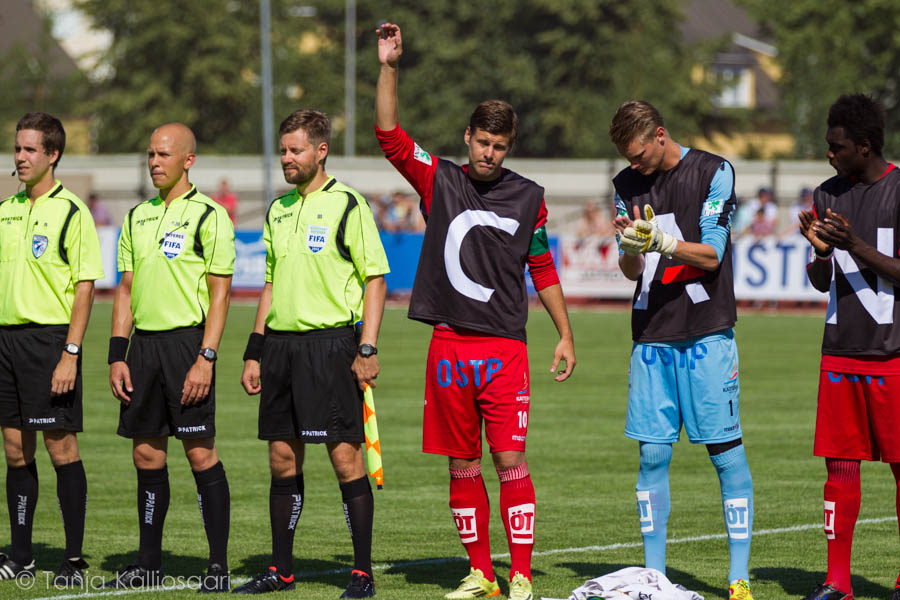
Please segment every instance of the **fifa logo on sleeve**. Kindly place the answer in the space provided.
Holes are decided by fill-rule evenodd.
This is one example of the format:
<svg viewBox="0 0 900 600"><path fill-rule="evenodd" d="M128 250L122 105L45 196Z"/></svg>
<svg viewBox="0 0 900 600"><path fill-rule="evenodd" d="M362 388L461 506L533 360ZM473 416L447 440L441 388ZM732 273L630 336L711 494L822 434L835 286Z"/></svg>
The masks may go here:
<svg viewBox="0 0 900 600"><path fill-rule="evenodd" d="M749 538L749 513L748 498L734 498L723 501L726 525L729 538L733 540Z"/></svg>
<svg viewBox="0 0 900 600"><path fill-rule="evenodd" d="M478 539L475 517L475 508L451 508L454 520L459 533L460 539L463 544L469 544L477 541Z"/></svg>
<svg viewBox="0 0 900 600"><path fill-rule="evenodd" d="M511 543L520 544L534 544L534 528L535 506L532 502L511 507L508 510L508 521L510 533L510 539Z"/></svg>
<svg viewBox="0 0 900 600"><path fill-rule="evenodd" d="M835 539L835 522L836 506L835 502L825 500L824 503L824 531L828 540Z"/></svg>
<svg viewBox="0 0 900 600"><path fill-rule="evenodd" d="M650 492L646 490L636 492L637 500L637 506L639 518L639 522L641 529L641 533L649 533L654 531L654 526L652 514L652 507L650 499Z"/></svg>

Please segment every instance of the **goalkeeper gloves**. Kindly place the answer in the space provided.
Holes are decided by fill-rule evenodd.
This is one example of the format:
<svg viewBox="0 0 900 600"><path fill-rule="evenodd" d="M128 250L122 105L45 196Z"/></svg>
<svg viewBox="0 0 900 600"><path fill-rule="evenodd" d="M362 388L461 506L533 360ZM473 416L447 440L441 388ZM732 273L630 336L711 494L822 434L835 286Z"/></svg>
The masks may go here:
<svg viewBox="0 0 900 600"><path fill-rule="evenodd" d="M644 204L644 210L645 220L641 219L634 221L631 226L625 228L621 235L620 247L625 253L633 256L650 252L658 252L667 257L671 257L677 245L677 239L672 235L662 231L659 227L652 208L649 204Z"/></svg>

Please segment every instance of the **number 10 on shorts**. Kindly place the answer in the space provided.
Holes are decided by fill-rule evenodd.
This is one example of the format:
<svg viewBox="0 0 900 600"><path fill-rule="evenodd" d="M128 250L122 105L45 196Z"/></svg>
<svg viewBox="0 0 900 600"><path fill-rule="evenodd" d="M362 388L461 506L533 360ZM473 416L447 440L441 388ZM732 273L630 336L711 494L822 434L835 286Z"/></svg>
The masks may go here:
<svg viewBox="0 0 900 600"><path fill-rule="evenodd" d="M518 421L518 429L527 429L528 423L528 411L517 411Z"/></svg>

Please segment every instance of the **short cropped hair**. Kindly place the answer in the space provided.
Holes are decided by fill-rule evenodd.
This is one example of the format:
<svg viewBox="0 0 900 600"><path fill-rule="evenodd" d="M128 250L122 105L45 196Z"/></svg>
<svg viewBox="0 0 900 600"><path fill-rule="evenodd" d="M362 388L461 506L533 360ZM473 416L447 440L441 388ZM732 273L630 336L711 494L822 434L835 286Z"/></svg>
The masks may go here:
<svg viewBox="0 0 900 600"><path fill-rule="evenodd" d="M870 96L863 94L846 94L840 96L834 104L829 109L827 124L829 128L839 127L843 128L845 135L858 145L868 141L872 149L878 156L882 155L884 143L885 113L882 104Z"/></svg>
<svg viewBox="0 0 900 600"><path fill-rule="evenodd" d="M658 127L664 126L663 118L657 109L648 102L641 100L631 100L622 104L617 110L611 122L609 129L610 138L614 145L618 147L626 146L637 139L642 143L647 141Z"/></svg>
<svg viewBox="0 0 900 600"><path fill-rule="evenodd" d="M59 154L57 159L52 166L55 169L58 165L62 157L65 148L66 140L66 135L61 121L55 117L46 113L40 112L28 112L18 122L16 126L16 131L25 130L35 130L42 133L42 143L45 154L49 155L58 150Z"/></svg>
<svg viewBox="0 0 900 600"><path fill-rule="evenodd" d="M505 135L509 136L511 147L514 143L517 135L518 118L512 106L507 102L500 100L488 100L479 104L471 115L468 127L472 134L476 128L494 135Z"/></svg>
<svg viewBox="0 0 900 600"><path fill-rule="evenodd" d="M316 147L323 142L328 143L330 149L331 127L331 123L327 114L318 110L308 109L301 109L292 113L281 122L279 129L279 136L294 132L298 130L303 130L306 134L310 144Z"/></svg>

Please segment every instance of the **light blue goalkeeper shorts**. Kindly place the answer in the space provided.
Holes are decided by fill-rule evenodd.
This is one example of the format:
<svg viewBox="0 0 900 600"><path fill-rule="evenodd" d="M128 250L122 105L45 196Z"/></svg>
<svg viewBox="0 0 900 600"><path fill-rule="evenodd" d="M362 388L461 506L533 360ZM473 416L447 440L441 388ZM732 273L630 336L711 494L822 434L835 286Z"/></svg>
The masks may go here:
<svg viewBox="0 0 900 600"><path fill-rule="evenodd" d="M625 435L636 440L659 443L673 443L679 440L682 422L690 442L705 444L727 442L741 437L739 406L738 352L732 328L721 332L677 342L653 343L634 343L631 355L628 402Z"/></svg>

